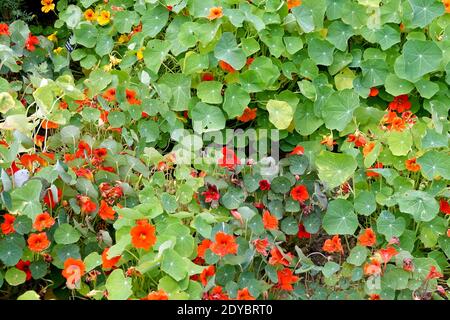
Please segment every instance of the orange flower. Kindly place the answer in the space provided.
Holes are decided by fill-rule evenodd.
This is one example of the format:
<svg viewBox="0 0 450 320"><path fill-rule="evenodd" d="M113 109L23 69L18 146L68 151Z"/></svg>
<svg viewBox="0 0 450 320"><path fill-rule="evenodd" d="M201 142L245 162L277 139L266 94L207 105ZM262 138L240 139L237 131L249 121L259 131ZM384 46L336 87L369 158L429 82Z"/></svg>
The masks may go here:
<svg viewBox="0 0 450 320"><path fill-rule="evenodd" d="M132 243L135 248L142 248L148 251L156 242L155 229L156 231L156 227L146 221L143 222L138 222L138 225L132 228L130 232L132 239Z"/></svg>
<svg viewBox="0 0 450 320"><path fill-rule="evenodd" d="M381 298L379 294L372 294L370 295L368 300L381 300Z"/></svg>
<svg viewBox="0 0 450 320"><path fill-rule="evenodd" d="M374 171L370 170L371 169L378 169L383 168L383 164L381 162L377 162L374 166L370 167L366 173L367 176L370 177L379 177L380 175L380 174Z"/></svg>
<svg viewBox="0 0 450 320"><path fill-rule="evenodd" d="M77 177L83 177L91 181L93 181L94 177L92 171L90 169L82 168L78 168L80 169L73 168L73 170L75 173Z"/></svg>
<svg viewBox="0 0 450 320"><path fill-rule="evenodd" d="M367 275L372 275L376 276L381 274L382 270L380 261L376 258L371 258L371 262L364 265L364 274Z"/></svg>
<svg viewBox="0 0 450 320"><path fill-rule="evenodd" d="M120 254L119 256L112 257L111 259L108 259L108 254L109 248L105 248L103 252L102 253L102 268L105 269L110 269L114 267L120 259L121 258Z"/></svg>
<svg viewBox="0 0 450 320"><path fill-rule="evenodd" d="M77 195L77 200L81 210L81 213L86 214L86 213L89 214L94 212L97 208L97 207L96 203L91 200L88 196L81 195Z"/></svg>
<svg viewBox="0 0 450 320"><path fill-rule="evenodd" d="M129 104L134 105L141 105L141 100L135 98L137 93L133 90L129 89L126 89L126 98Z"/></svg>
<svg viewBox="0 0 450 320"><path fill-rule="evenodd" d="M25 47L28 51L32 52L35 51L36 47L34 47L40 43L39 37L34 36L30 33L25 43Z"/></svg>
<svg viewBox="0 0 450 320"><path fill-rule="evenodd" d="M219 66L222 70L226 72L233 73L236 71L233 67L224 61L222 60L219 61Z"/></svg>
<svg viewBox="0 0 450 320"><path fill-rule="evenodd" d="M447 215L450 215L450 206L449 202L445 201L447 200L441 199L440 202L440 211Z"/></svg>
<svg viewBox="0 0 450 320"><path fill-rule="evenodd" d="M379 94L379 90L375 87L372 87L370 90L369 96L372 97L374 97L378 95Z"/></svg>
<svg viewBox="0 0 450 320"><path fill-rule="evenodd" d="M263 214L262 221L263 219L264 228L267 230L274 230L278 229L278 219L273 215L271 215L269 211L265 210Z"/></svg>
<svg viewBox="0 0 450 320"><path fill-rule="evenodd" d="M291 269L287 268L284 269L279 271L277 271L278 280L277 287L287 291L291 291L294 289L293 288L292 284L298 281L299 277L293 275L293 273Z"/></svg>
<svg viewBox="0 0 450 320"><path fill-rule="evenodd" d="M323 145L325 145L330 149L332 149L335 144L336 146L336 142L333 139L333 135L331 134L327 136L323 136L323 137L320 143Z"/></svg>
<svg viewBox="0 0 450 320"><path fill-rule="evenodd" d="M212 243L210 247L211 251L217 255L221 256L222 257L228 254L236 254L238 249L238 245L235 241L233 235L229 235L221 231L216 233L215 238L215 242Z"/></svg>
<svg viewBox="0 0 450 320"><path fill-rule="evenodd" d="M325 241L322 249L326 252L329 253L334 253L339 252L343 254L344 252L339 235L336 235L331 238L333 239L328 239Z"/></svg>
<svg viewBox="0 0 450 320"><path fill-rule="evenodd" d="M300 6L302 3L302 1L300 0L287 0L287 6L290 11L293 8Z"/></svg>
<svg viewBox="0 0 450 320"><path fill-rule="evenodd" d="M168 300L169 298L167 294L164 290L160 289L161 290L150 292L145 298L139 299L142 300Z"/></svg>
<svg viewBox="0 0 450 320"><path fill-rule="evenodd" d="M366 144L366 140L363 135L359 132L354 133L356 134L349 134L348 137L347 142L353 142L356 147L361 147L365 145Z"/></svg>
<svg viewBox="0 0 450 320"><path fill-rule="evenodd" d="M252 109L248 107L247 106L244 110L243 114L241 116L237 117L237 121L238 120L245 123L255 119L257 114L257 108Z"/></svg>
<svg viewBox="0 0 450 320"><path fill-rule="evenodd" d="M9 36L10 34L9 27L8 25L4 23L0 23L0 35L2 35Z"/></svg>
<svg viewBox="0 0 450 320"><path fill-rule="evenodd" d="M376 235L372 229L370 228L368 228L364 230L364 232L358 238L360 245L368 247L373 246L375 243L376 245Z"/></svg>
<svg viewBox="0 0 450 320"><path fill-rule="evenodd" d="M3 215L4 221L0 226L1 229L3 234L8 235L6 234L14 233L15 231L14 226L15 216L14 216L10 214L5 214Z"/></svg>
<svg viewBox="0 0 450 320"><path fill-rule="evenodd" d="M396 96L393 101L389 103L389 110L392 111L396 111L399 113L401 113L410 109L411 107L411 103L407 95L399 95L401 96Z"/></svg>
<svg viewBox="0 0 450 320"><path fill-rule="evenodd" d="M300 145L298 146L297 146L288 154L291 155L303 155L304 153L304 147Z"/></svg>
<svg viewBox="0 0 450 320"><path fill-rule="evenodd" d="M209 300L229 300L229 298L227 294L223 292L223 288L220 286L215 286L206 297L208 301Z"/></svg>
<svg viewBox="0 0 450 320"><path fill-rule="evenodd" d="M45 166L49 163L42 158L35 154L30 155L28 154L23 154L20 158L20 163L26 168L30 171L33 171L33 167L35 162L39 163L40 166Z"/></svg>
<svg viewBox="0 0 450 320"><path fill-rule="evenodd" d="M270 252L271 256L269 260L269 264L271 265L275 265L280 264L285 266L289 266L289 265L292 260L293 256L291 253L283 254L275 245Z"/></svg>
<svg viewBox="0 0 450 320"><path fill-rule="evenodd" d="M223 11L222 7L212 7L209 12L208 18L209 20L213 20L221 18L223 15Z"/></svg>
<svg viewBox="0 0 450 320"><path fill-rule="evenodd" d="M249 293L248 288L244 288L240 290L238 290L237 295L237 300L257 300Z"/></svg>
<svg viewBox="0 0 450 320"><path fill-rule="evenodd" d="M114 220L115 216L115 212L112 207L109 206L106 201L102 200L101 201L99 211L99 216L104 220Z"/></svg>
<svg viewBox="0 0 450 320"><path fill-rule="evenodd" d="M268 255L267 248L269 246L269 242L267 238L263 239L256 239L252 242L255 248L255 250L264 256L266 256Z"/></svg>
<svg viewBox="0 0 450 320"><path fill-rule="evenodd" d="M38 215L37 215L33 224L33 228L38 231L43 231L44 229L52 227L54 225L55 221L50 215L48 212L44 212Z"/></svg>
<svg viewBox="0 0 450 320"><path fill-rule="evenodd" d="M34 141L35 145L41 148L42 148L43 144L45 140L45 137L41 135L36 134L34 137Z"/></svg>
<svg viewBox="0 0 450 320"><path fill-rule="evenodd" d="M104 92L102 96L105 100L106 100L110 102L115 101L116 97L116 90L115 88L111 88Z"/></svg>
<svg viewBox="0 0 450 320"><path fill-rule="evenodd" d="M307 189L306 186L302 185L300 185L295 187L291 190L290 194L293 199L300 202L303 202L309 199L309 194Z"/></svg>
<svg viewBox="0 0 450 320"><path fill-rule="evenodd" d="M97 18L96 14L92 9L88 9L84 12L84 16L87 21L95 21Z"/></svg>
<svg viewBox="0 0 450 320"><path fill-rule="evenodd" d="M46 249L50 246L50 241L49 241L45 232L40 232L42 233L32 234L29 236L27 241L29 249L34 252L40 252Z"/></svg>
<svg viewBox="0 0 450 320"><path fill-rule="evenodd" d="M210 248L211 244L213 243L212 241L208 239L204 239L198 246L197 251L197 257L204 258L206 250Z"/></svg>
<svg viewBox="0 0 450 320"><path fill-rule="evenodd" d="M70 289L72 290L76 288L79 288L80 281L85 272L85 266L82 260L80 259L68 258L64 263L64 269L62 272L62 276L67 279L66 284L66 286Z"/></svg>
<svg viewBox="0 0 450 320"><path fill-rule="evenodd" d="M405 161L405 165L407 170L413 172L418 172L421 168L421 166L420 165L416 163L416 157L409 159Z"/></svg>
<svg viewBox="0 0 450 320"><path fill-rule="evenodd" d="M431 266L428 275L426 276L426 280L427 280L437 279L443 277L443 274L437 271L436 267L435 266Z"/></svg>
<svg viewBox="0 0 450 320"><path fill-rule="evenodd" d="M390 246L386 247L388 248L382 249L381 249L377 252L381 257L385 265L386 264L387 264L392 258L398 254L398 252L394 247Z"/></svg>
<svg viewBox="0 0 450 320"><path fill-rule="evenodd" d="M200 279L203 286L206 286L208 282L208 278L214 276L215 274L215 269L214 265L211 265L204 269L200 275Z"/></svg>
<svg viewBox="0 0 450 320"><path fill-rule="evenodd" d="M45 120L43 120L42 123L42 128L45 129L57 129L59 126L60 125L56 123L51 121Z"/></svg>
<svg viewBox="0 0 450 320"><path fill-rule="evenodd" d="M370 142L370 143L365 144L363 148L363 154L365 158L369 153L371 153L374 148L375 148L375 144L374 142Z"/></svg>
<svg viewBox="0 0 450 320"><path fill-rule="evenodd" d="M450 0L442 0L443 3L445 8L446 13L450 13Z"/></svg>

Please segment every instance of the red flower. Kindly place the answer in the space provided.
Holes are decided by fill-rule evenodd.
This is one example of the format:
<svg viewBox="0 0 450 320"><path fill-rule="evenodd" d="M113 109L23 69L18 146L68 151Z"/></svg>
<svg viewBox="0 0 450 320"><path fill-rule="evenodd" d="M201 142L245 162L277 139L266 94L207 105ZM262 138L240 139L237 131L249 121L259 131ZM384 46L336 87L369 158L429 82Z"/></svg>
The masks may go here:
<svg viewBox="0 0 450 320"><path fill-rule="evenodd" d="M270 190L271 185L270 184L267 180L262 180L258 182L260 183L259 184L260 190L265 191Z"/></svg>
<svg viewBox="0 0 450 320"><path fill-rule="evenodd" d="M257 300L249 293L248 288L243 288L242 290L238 290L237 295L237 300Z"/></svg>
<svg viewBox="0 0 450 320"><path fill-rule="evenodd" d="M92 153L92 151L90 145L86 142L82 140L81 140L78 145L78 148L76 154L75 153L76 158L85 158L91 155Z"/></svg>
<svg viewBox="0 0 450 320"><path fill-rule="evenodd" d="M28 51L34 51L36 49L35 46L36 45L38 45L40 41L39 40L36 36L34 36L30 33L26 41L25 46Z"/></svg>
<svg viewBox="0 0 450 320"><path fill-rule="evenodd" d="M137 93L133 90L129 89L126 89L126 98L129 104L134 105L141 105L141 100L136 99L136 95Z"/></svg>
<svg viewBox="0 0 450 320"><path fill-rule="evenodd" d="M27 241L29 249L34 252L40 252L46 249L50 246L50 241L49 241L45 232L44 232L32 234L29 236Z"/></svg>
<svg viewBox="0 0 450 320"><path fill-rule="evenodd" d="M435 266L431 266L428 275L426 276L426 280L428 280L437 279L443 277L443 276L444 275L437 271L437 270Z"/></svg>
<svg viewBox="0 0 450 320"><path fill-rule="evenodd" d="M113 257L110 259L108 259L108 254L109 248L105 248L103 252L102 253L102 268L105 269L110 269L114 267L120 259L121 257L122 256L117 256Z"/></svg>
<svg viewBox="0 0 450 320"><path fill-rule="evenodd" d="M297 235L299 239L306 238L304 239L308 239L311 238L311 234L307 232L303 224L301 222L298 227L299 229L298 233Z"/></svg>
<svg viewBox="0 0 450 320"><path fill-rule="evenodd" d="M104 92L102 96L105 100L111 102L116 100L116 90L115 88L111 88Z"/></svg>
<svg viewBox="0 0 450 320"><path fill-rule="evenodd" d="M447 200L441 199L440 202L440 211L447 215L450 215L450 206L449 202L445 201Z"/></svg>
<svg viewBox="0 0 450 320"><path fill-rule="evenodd" d="M215 269L214 265L211 265L204 269L200 275L200 279L203 286L206 286L208 282L208 278L214 276L215 274Z"/></svg>
<svg viewBox="0 0 450 320"><path fill-rule="evenodd" d="M57 189L57 201L55 202L52 191L49 189L48 189L43 199L44 203L50 208L55 208L56 204L60 202L62 197L62 191L61 189Z"/></svg>
<svg viewBox="0 0 450 320"><path fill-rule="evenodd" d="M421 166L420 165L416 163L416 158L414 157L415 158L407 159L405 162L405 166L408 171L414 172L418 172L421 168Z"/></svg>
<svg viewBox="0 0 450 320"><path fill-rule="evenodd" d="M294 289L293 288L292 284L298 281L299 277L293 275L293 273L291 269L285 268L283 270L277 271L278 280L277 287L287 291L291 291Z"/></svg>
<svg viewBox="0 0 450 320"><path fill-rule="evenodd" d="M206 295L206 299L211 300L229 300L229 298L227 294L223 292L223 288L220 286L216 286L210 291L209 295Z"/></svg>
<svg viewBox="0 0 450 320"><path fill-rule="evenodd" d="M339 235L336 235L331 238L333 239L328 239L325 241L322 249L326 252L329 253L334 253L339 252L343 254L344 252Z"/></svg>
<svg viewBox="0 0 450 320"><path fill-rule="evenodd" d="M155 230L155 226L154 226L146 221L140 223L136 226L131 229L130 233L132 237L132 243L135 248L142 248L148 251L156 242Z"/></svg>
<svg viewBox="0 0 450 320"><path fill-rule="evenodd" d="M214 75L212 73L206 72L208 73L203 73L201 77L201 80L204 81L213 81L214 79Z"/></svg>
<svg viewBox="0 0 450 320"><path fill-rule="evenodd" d="M364 266L363 270L365 275L372 275L376 276L380 275L382 271L381 266L381 264L379 260L375 258L371 258L370 261L370 263L366 263Z"/></svg>
<svg viewBox="0 0 450 320"><path fill-rule="evenodd" d="M293 199L300 202L303 202L309 199L309 194L307 189L306 186L302 185L300 185L295 187L291 190L290 194Z"/></svg>
<svg viewBox="0 0 450 320"><path fill-rule="evenodd" d="M14 233L15 231L14 226L15 216L14 216L10 214L5 214L3 215L4 221L0 226L3 234L8 235L6 234Z"/></svg>
<svg viewBox="0 0 450 320"><path fill-rule="evenodd" d="M252 57L248 57L250 58L247 58L246 62L246 66L250 66L254 61L255 59Z"/></svg>
<svg viewBox="0 0 450 320"><path fill-rule="evenodd" d="M79 284L82 276L84 275L85 271L85 266L82 260L79 259L69 258L64 262L64 269L62 272L63 277L66 278L66 286L70 289L72 290L76 288L79 288Z"/></svg>
<svg viewBox="0 0 450 320"><path fill-rule="evenodd" d="M54 225L55 221L50 215L47 211L36 216L35 220L33 224L33 228L38 231L43 231L44 229L52 227Z"/></svg>
<svg viewBox="0 0 450 320"><path fill-rule="evenodd" d="M255 119L257 115L257 108L254 108L252 109L248 107L247 106L244 110L242 115L237 117L236 119L244 123L251 121Z"/></svg>
<svg viewBox="0 0 450 320"><path fill-rule="evenodd" d="M384 249L380 249L378 252L382 259L385 265L386 264L392 259L392 258L398 254L398 252L394 247L390 246L388 246L388 247Z"/></svg>
<svg viewBox="0 0 450 320"><path fill-rule="evenodd" d="M91 181L93 181L94 177L92 172L90 169L84 168L73 168L73 170L75 173L77 177L83 177Z"/></svg>
<svg viewBox="0 0 450 320"><path fill-rule="evenodd" d="M375 87L372 87L370 90L369 96L372 97L374 97L378 95L379 94L379 90Z"/></svg>
<svg viewBox="0 0 450 320"><path fill-rule="evenodd" d="M241 164L240 160L234 152L233 150L226 148L228 147L223 147L222 151L223 157L224 158L219 159L218 164L222 167L227 168L230 170L234 170L236 166Z"/></svg>
<svg viewBox="0 0 450 320"><path fill-rule="evenodd" d="M383 164L381 162L377 162L374 166L370 167L366 173L367 176L370 177L379 177L380 175L380 174L369 169L378 169L383 168Z"/></svg>
<svg viewBox="0 0 450 320"><path fill-rule="evenodd" d="M167 294L164 290L160 289L160 290L152 292L150 292L145 298L139 299L142 300L168 300L169 298Z"/></svg>
<svg viewBox="0 0 450 320"><path fill-rule="evenodd" d="M392 111L396 111L399 113L401 113L410 109L411 107L411 103L409 100L407 95L399 95L401 96L396 96L393 101L389 103L389 110Z"/></svg>
<svg viewBox="0 0 450 320"><path fill-rule="evenodd" d="M291 253L283 254L275 245L270 252L271 256L269 260L269 264L271 265L275 265L280 264L285 266L289 266L291 259L292 261L293 256Z"/></svg>
<svg viewBox="0 0 450 320"><path fill-rule="evenodd" d="M115 212L112 207L109 206L106 201L102 200L101 201L99 211L99 216L104 220L114 220L115 216Z"/></svg>
<svg viewBox="0 0 450 320"><path fill-rule="evenodd" d="M269 246L269 242L267 238L263 239L256 239L252 242L254 246L256 251L264 256L266 256L268 255L267 248Z"/></svg>
<svg viewBox="0 0 450 320"><path fill-rule="evenodd" d="M88 196L82 195L77 195L77 200L81 210L81 213L85 214L89 214L94 212L97 208L97 207L96 203L91 200Z"/></svg>
<svg viewBox="0 0 450 320"><path fill-rule="evenodd" d="M354 134L349 134L348 137L347 142L353 142L356 147L362 147L366 144L366 140L362 134L358 132Z"/></svg>
<svg viewBox="0 0 450 320"><path fill-rule="evenodd" d="M8 25L4 23L0 23L0 35L4 35L9 36L10 34L9 30L9 26Z"/></svg>
<svg viewBox="0 0 450 320"><path fill-rule="evenodd" d="M211 240L207 239L203 239L201 243L198 245L197 252L197 257L204 259L206 250L210 248L211 244L213 243Z"/></svg>
<svg viewBox="0 0 450 320"><path fill-rule="evenodd" d="M278 229L278 220L275 216L271 215L269 211L265 210L262 217L264 228L267 230L274 230Z"/></svg>
<svg viewBox="0 0 450 320"><path fill-rule="evenodd" d="M236 71L231 65L222 60L219 61L219 66L222 70L226 72L233 73Z"/></svg>
<svg viewBox="0 0 450 320"><path fill-rule="evenodd" d="M27 260L28 261L19 260L19 262L14 266L18 269L26 273L26 281L27 281L31 280L32 276L31 272L29 268L31 263Z"/></svg>
<svg viewBox="0 0 450 320"><path fill-rule="evenodd" d="M381 296L378 294L371 294L368 299L369 300L381 300Z"/></svg>
<svg viewBox="0 0 450 320"><path fill-rule="evenodd" d="M223 232L217 232L215 236L215 242L212 243L210 247L211 251L217 255L218 255L222 257L228 254L236 254L238 249L238 244L236 244L234 237Z"/></svg>
<svg viewBox="0 0 450 320"><path fill-rule="evenodd" d="M304 147L303 147L299 145L300 146L297 146L288 154L293 155L303 155L304 153Z"/></svg>
<svg viewBox="0 0 450 320"><path fill-rule="evenodd" d="M371 228L367 228L358 238L359 244L362 246L370 247L376 244L376 235Z"/></svg>
<svg viewBox="0 0 450 320"><path fill-rule="evenodd" d="M220 195L216 186L214 185L208 185L208 189L206 191L202 192L202 194L205 198L205 202L207 203L211 203L213 201L218 201L220 197Z"/></svg>

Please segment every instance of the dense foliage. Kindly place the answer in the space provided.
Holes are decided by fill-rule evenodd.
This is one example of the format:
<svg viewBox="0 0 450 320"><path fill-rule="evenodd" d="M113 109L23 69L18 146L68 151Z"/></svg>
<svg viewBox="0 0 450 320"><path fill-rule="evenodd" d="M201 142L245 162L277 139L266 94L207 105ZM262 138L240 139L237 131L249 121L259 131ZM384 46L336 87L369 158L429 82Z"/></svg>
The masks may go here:
<svg viewBox="0 0 450 320"><path fill-rule="evenodd" d="M450 158L449 154L450 64L450 0L175 0L41 0L42 14L57 17L53 26L29 25L22 20L0 22L0 181L0 296L11 299L416 299L449 299L450 249ZM279 163L275 154L248 156L249 148L265 141L279 144ZM254 134L254 140L239 139L238 129ZM275 163L274 170L267 170L268 163Z"/></svg>

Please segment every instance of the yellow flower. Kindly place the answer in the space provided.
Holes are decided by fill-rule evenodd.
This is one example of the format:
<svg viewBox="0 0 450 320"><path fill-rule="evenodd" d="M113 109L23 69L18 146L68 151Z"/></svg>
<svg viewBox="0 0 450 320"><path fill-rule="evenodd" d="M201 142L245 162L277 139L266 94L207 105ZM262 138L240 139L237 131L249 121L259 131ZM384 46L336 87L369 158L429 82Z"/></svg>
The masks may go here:
<svg viewBox="0 0 450 320"><path fill-rule="evenodd" d="M106 73L107 72L111 71L113 66L112 66L111 62L110 64L108 64L104 66L103 65L103 69Z"/></svg>
<svg viewBox="0 0 450 320"><path fill-rule="evenodd" d="M128 35L124 34L123 34L118 38L118 42L121 44L125 43L129 41L129 39Z"/></svg>
<svg viewBox="0 0 450 320"><path fill-rule="evenodd" d="M55 8L55 3L54 5L53 0L41 0L42 9L41 7L42 12L47 13L49 12Z"/></svg>
<svg viewBox="0 0 450 320"><path fill-rule="evenodd" d="M63 48L62 47L58 47L56 48L52 51L56 54L60 54L62 52Z"/></svg>
<svg viewBox="0 0 450 320"><path fill-rule="evenodd" d="M110 58L109 56L111 64L114 66L121 63L122 59L117 58L114 56L110 55Z"/></svg>
<svg viewBox="0 0 450 320"><path fill-rule="evenodd" d="M141 48L137 51L136 55L138 60L142 60L144 57L143 52L145 48Z"/></svg>
<svg viewBox="0 0 450 320"><path fill-rule="evenodd" d="M85 19L89 21L95 21L97 19L97 15L96 14L92 9L89 9L85 11L84 14Z"/></svg>
<svg viewBox="0 0 450 320"><path fill-rule="evenodd" d="M48 36L47 37L48 40L53 42L57 42L58 40L56 36L57 32L55 32L53 33Z"/></svg>
<svg viewBox="0 0 450 320"><path fill-rule="evenodd" d="M109 11L107 11L103 10L97 18L97 20L98 24L102 26L107 25L110 21L110 17L111 15Z"/></svg>

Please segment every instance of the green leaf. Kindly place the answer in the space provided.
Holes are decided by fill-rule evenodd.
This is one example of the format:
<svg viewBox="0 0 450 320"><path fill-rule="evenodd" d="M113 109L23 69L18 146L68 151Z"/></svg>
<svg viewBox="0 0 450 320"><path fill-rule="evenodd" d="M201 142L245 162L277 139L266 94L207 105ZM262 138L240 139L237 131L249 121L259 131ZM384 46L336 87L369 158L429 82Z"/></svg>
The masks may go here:
<svg viewBox="0 0 450 320"><path fill-rule="evenodd" d="M336 92L329 96L325 104L322 109L322 117L325 122L325 126L329 129L335 129L341 131L351 122L354 110L359 107L359 97L357 93L352 90L348 89L344 89L344 90Z"/></svg>
<svg viewBox="0 0 450 320"><path fill-rule="evenodd" d="M227 191L220 199L220 201L225 207L226 208L230 210L239 208L244 201L245 199L245 195L242 189L231 187L227 190Z"/></svg>
<svg viewBox="0 0 450 320"><path fill-rule="evenodd" d="M413 12L412 23L416 26L423 28L432 22L436 18L444 14L445 12L444 7L441 1L433 0L408 0Z"/></svg>
<svg viewBox="0 0 450 320"><path fill-rule="evenodd" d="M186 76L182 74L174 74L166 73L159 79L159 84L163 84L167 85L170 89L172 93L172 97L169 104L172 110L177 111L182 111L187 110L190 98L191 98L190 90L191 86L191 78Z"/></svg>
<svg viewBox="0 0 450 320"><path fill-rule="evenodd" d="M65 223L66 224L61 224L56 230L54 234L54 238L56 243L61 244L70 244L75 243L79 240L80 236L81 236L79 232L69 224Z"/></svg>
<svg viewBox="0 0 450 320"><path fill-rule="evenodd" d="M323 124L323 120L315 115L314 110L314 106L311 102L307 102L298 105L295 112L294 117L295 129L300 135L307 136L313 133Z"/></svg>
<svg viewBox="0 0 450 320"><path fill-rule="evenodd" d="M340 265L335 262L331 261L328 261L322 268L322 272L325 277L328 278L332 276L332 275L340 270Z"/></svg>
<svg viewBox="0 0 450 320"><path fill-rule="evenodd" d="M358 193L354 200L354 206L357 213L368 216L372 214L376 209L376 203L375 196L372 192L366 191L362 191Z"/></svg>
<svg viewBox="0 0 450 320"><path fill-rule="evenodd" d="M25 292L18 297L17 300L40 300L40 296L33 290L29 290Z"/></svg>
<svg viewBox="0 0 450 320"><path fill-rule="evenodd" d="M421 96L422 97L426 99L429 99L435 95L439 90L439 86L438 84L431 81L423 79L415 83L416 88Z"/></svg>
<svg viewBox="0 0 450 320"><path fill-rule="evenodd" d="M387 141L389 148L394 156L404 156L408 154L411 149L413 143L412 136L408 129L403 131L390 131L387 135Z"/></svg>
<svg viewBox="0 0 450 320"><path fill-rule="evenodd" d="M401 79L394 74L390 74L386 77L385 84L385 88L386 92L394 96L397 96L410 93L414 88L413 84L406 80L402 79Z"/></svg>
<svg viewBox="0 0 450 320"><path fill-rule="evenodd" d="M161 270L171 276L175 281L180 281L186 277L188 273L187 270L187 266L184 259L175 251L172 249L166 249L163 254L161 265Z"/></svg>
<svg viewBox="0 0 450 320"><path fill-rule="evenodd" d="M172 45L168 41L158 40L160 39L155 39L149 41L143 53L144 61L148 69L155 73L158 73L159 69L166 58ZM171 75L174 76L176 75Z"/></svg>
<svg viewBox="0 0 450 320"><path fill-rule="evenodd" d="M321 65L330 66L333 62L333 58L334 46L325 40L321 40L316 38L312 38L308 43L308 53L310 57L317 65Z"/></svg>
<svg viewBox="0 0 450 320"><path fill-rule="evenodd" d="M99 69L92 71L89 77L89 79L84 80L85 85L91 90L90 93L91 95L95 95L99 93L104 89L111 83L112 79L112 78L111 74Z"/></svg>
<svg viewBox="0 0 450 320"><path fill-rule="evenodd" d="M270 122L274 124L277 129L282 130L287 129L291 123L294 115L294 111L292 107L288 102L270 99L267 103L266 107L269 113L269 118Z"/></svg>
<svg viewBox="0 0 450 320"><path fill-rule="evenodd" d="M410 273L402 269L396 268L394 268L389 270L383 275L382 279L382 283L386 285L388 287L394 290L402 290L408 288L408 281L410 277Z"/></svg>
<svg viewBox="0 0 450 320"><path fill-rule="evenodd" d="M232 118L243 115L244 110L248 105L250 101L250 97L248 93L238 85L232 83L225 91L223 108L228 115L228 118Z"/></svg>
<svg viewBox="0 0 450 320"><path fill-rule="evenodd" d="M344 235L353 235L356 230L358 226L358 222L357 215L354 213L352 204L348 201L343 199L338 199L336 200L332 200L328 205L327 211L323 218L323 222L322 222L324 230L330 235L337 235L335 234Z"/></svg>
<svg viewBox="0 0 450 320"><path fill-rule="evenodd" d="M287 217L281 221L281 229L285 234L290 235L296 235L298 232L298 224L297 220L292 217Z"/></svg>
<svg viewBox="0 0 450 320"><path fill-rule="evenodd" d="M9 110L13 108L16 104L14 98L7 92L0 92L0 113L5 113Z"/></svg>
<svg viewBox="0 0 450 320"><path fill-rule="evenodd" d="M357 165L356 161L351 155L345 154L340 154L334 153L327 151L323 151L315 158L315 163L318 170L318 174L320 179L327 184L328 188L332 189L339 186L350 178L354 173L356 169Z"/></svg>
<svg viewBox="0 0 450 320"><path fill-rule="evenodd" d="M0 243L0 260L7 266L12 266L16 265L21 258L23 253L23 252L22 248L15 243L10 241L5 240L1 240Z"/></svg>
<svg viewBox="0 0 450 320"><path fill-rule="evenodd" d="M145 14L141 17L142 25L142 34L148 37L153 38L161 31L166 24L168 20L169 15L169 11L163 6L159 6L161 5L145 10Z"/></svg>
<svg viewBox="0 0 450 320"><path fill-rule="evenodd" d="M348 262L356 266L360 266L366 261L369 250L365 247L357 245L351 249L349 256L348 255L347 262Z"/></svg>
<svg viewBox="0 0 450 320"><path fill-rule="evenodd" d="M105 286L108 292L108 300L127 300L132 294L132 287L131 278L125 277L122 269L116 269L108 276L106 282Z"/></svg>
<svg viewBox="0 0 450 320"><path fill-rule="evenodd" d="M271 191L275 192L276 193L286 193L290 191L292 184L290 180L287 177L283 176L279 176L275 178L274 178L271 183Z"/></svg>
<svg viewBox="0 0 450 320"><path fill-rule="evenodd" d="M33 279L40 279L44 277L47 273L48 271L48 266L46 262L41 260L39 261L35 261L30 264L30 269Z"/></svg>
<svg viewBox="0 0 450 320"><path fill-rule="evenodd" d="M385 236L386 240L389 241L393 237L400 237L403 233L405 229L406 223L403 217L396 218L393 214L388 211L384 210L380 214L376 222L377 227L377 231L381 234Z"/></svg>
<svg viewBox="0 0 450 320"><path fill-rule="evenodd" d="M84 258L84 262L86 270L86 272L88 272L101 265L102 263L102 259L101 255L96 252L93 252Z"/></svg>
<svg viewBox="0 0 450 320"><path fill-rule="evenodd" d="M25 282L26 280L26 273L16 268L10 268L6 271L5 275L5 279L7 282L9 284L13 286L17 286Z"/></svg>
<svg viewBox="0 0 450 320"><path fill-rule="evenodd" d="M238 47L235 36L230 32L224 32L221 38L214 48L214 55L218 60L222 60L229 64L236 70L240 70L245 66L246 62L246 55L242 48Z"/></svg>
<svg viewBox="0 0 450 320"><path fill-rule="evenodd" d="M399 196L398 200L398 204L401 211L412 215L416 221L430 221L435 218L439 211L439 203L430 195L426 192L422 191L412 190L406 192Z"/></svg>
<svg viewBox="0 0 450 320"><path fill-rule="evenodd" d="M425 153L424 155L417 159L417 163L421 166L421 171L424 177L431 180L437 177L442 177L448 180L450 179L450 157L444 152L440 152L433 150Z"/></svg>
<svg viewBox="0 0 450 320"><path fill-rule="evenodd" d="M448 137L444 135L437 133L435 130L427 128L426 134L425 135L422 139L422 147L423 149L434 148L440 148L444 147L444 148L448 146Z"/></svg>
<svg viewBox="0 0 450 320"><path fill-rule="evenodd" d="M322 28L323 24L324 16L327 6L326 0L303 0L301 5L293 8L291 11L295 18L298 24L305 33L309 33L315 30Z"/></svg>
<svg viewBox="0 0 450 320"><path fill-rule="evenodd" d="M119 11L115 12L113 22L114 20L114 26L117 30L118 32L123 34L125 33L129 33L134 25L138 24L140 16L134 11L129 11L125 10L123 11Z"/></svg>
<svg viewBox="0 0 450 320"><path fill-rule="evenodd" d="M338 20L331 23L328 28L327 36L327 40L335 46L338 50L345 51L347 48L347 42L350 37L354 34L352 27Z"/></svg>
<svg viewBox="0 0 450 320"><path fill-rule="evenodd" d="M294 37L290 36L288 37L284 37L283 39L286 49L287 52L292 55L294 54L303 48L303 42L301 38L299 37Z"/></svg>
<svg viewBox="0 0 450 320"><path fill-rule="evenodd" d="M225 128L225 118L223 113L220 108L206 104L202 102L198 102L193 108L191 112L191 117L193 121L193 125L194 131L200 133L220 130Z"/></svg>
<svg viewBox="0 0 450 320"><path fill-rule="evenodd" d="M100 56L102 56L110 54L114 46L114 42L113 38L109 35L105 33L101 33L103 34L99 34L97 41L96 47L95 48L95 52Z"/></svg>
<svg viewBox="0 0 450 320"><path fill-rule="evenodd" d="M384 60L378 59L370 59L362 62L360 67L361 67L363 76L362 81L363 86L370 87L374 87L379 86L384 84L386 78L389 74L389 71Z"/></svg>
<svg viewBox="0 0 450 320"><path fill-rule="evenodd" d="M202 81L197 87L197 95L200 100L205 103L214 104L218 104L222 103L223 98L222 97L221 92L223 84L217 81Z"/></svg>
<svg viewBox="0 0 450 320"><path fill-rule="evenodd" d="M74 30L74 34L76 42L84 47L89 48L93 48L96 46L98 38L98 32L97 28L90 23L88 22L83 22L79 24L79 26Z"/></svg>

